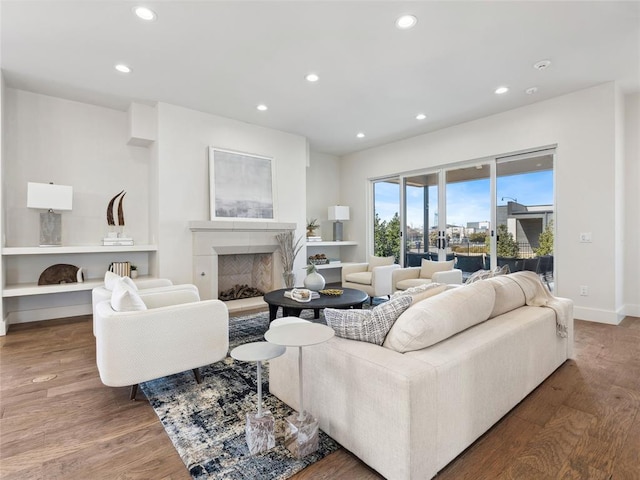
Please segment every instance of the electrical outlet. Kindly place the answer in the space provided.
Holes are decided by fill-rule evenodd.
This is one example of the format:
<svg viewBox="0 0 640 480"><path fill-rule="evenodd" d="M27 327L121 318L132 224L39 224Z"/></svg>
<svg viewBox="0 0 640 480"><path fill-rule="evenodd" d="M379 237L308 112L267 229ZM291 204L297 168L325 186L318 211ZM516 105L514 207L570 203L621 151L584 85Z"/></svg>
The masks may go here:
<svg viewBox="0 0 640 480"><path fill-rule="evenodd" d="M592 241L592 233L590 232L583 232L585 233L580 233L580 237L579 235L580 241L582 243L591 243Z"/></svg>
<svg viewBox="0 0 640 480"><path fill-rule="evenodd" d="M585 285L581 286L580 287L580 296L587 296L589 295L588 290L588 286L583 286Z"/></svg>

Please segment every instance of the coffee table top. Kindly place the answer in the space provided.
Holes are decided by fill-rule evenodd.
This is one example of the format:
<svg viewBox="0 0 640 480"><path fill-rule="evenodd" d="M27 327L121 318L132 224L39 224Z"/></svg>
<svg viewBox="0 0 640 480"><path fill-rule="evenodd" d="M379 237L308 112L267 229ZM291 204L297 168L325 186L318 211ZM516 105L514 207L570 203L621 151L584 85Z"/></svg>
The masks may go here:
<svg viewBox="0 0 640 480"><path fill-rule="evenodd" d="M281 289L269 292L264 295L264 300L267 304L292 308L303 309L338 308L345 308L358 305L363 303L369 298L367 293L356 289L348 288L341 288L343 294L339 296L320 295L318 299L313 299L308 302L298 302L290 298L284 297L284 292L292 289Z"/></svg>
<svg viewBox="0 0 640 480"><path fill-rule="evenodd" d="M334 336L335 332L332 328L322 324L307 322L303 323L294 323L270 328L265 334L265 339L269 342L277 345L290 346L297 346L299 347L313 345L325 342Z"/></svg>
<svg viewBox="0 0 640 480"><path fill-rule="evenodd" d="M230 353L231 357L237 360L244 361L266 361L277 357L281 355L285 352L286 348L283 346L267 342L252 342L235 347Z"/></svg>

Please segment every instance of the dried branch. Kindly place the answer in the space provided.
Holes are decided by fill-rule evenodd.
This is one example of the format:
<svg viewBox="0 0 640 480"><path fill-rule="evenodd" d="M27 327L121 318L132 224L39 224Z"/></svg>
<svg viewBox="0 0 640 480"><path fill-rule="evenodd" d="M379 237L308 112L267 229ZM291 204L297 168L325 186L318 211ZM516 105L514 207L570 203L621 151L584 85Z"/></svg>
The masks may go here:
<svg viewBox="0 0 640 480"><path fill-rule="evenodd" d="M303 237L299 237L294 243L294 235L292 231L282 233L278 234L277 233L276 238L280 247L280 254L284 271L289 272L293 271L293 265L297 255L303 246L301 243Z"/></svg>

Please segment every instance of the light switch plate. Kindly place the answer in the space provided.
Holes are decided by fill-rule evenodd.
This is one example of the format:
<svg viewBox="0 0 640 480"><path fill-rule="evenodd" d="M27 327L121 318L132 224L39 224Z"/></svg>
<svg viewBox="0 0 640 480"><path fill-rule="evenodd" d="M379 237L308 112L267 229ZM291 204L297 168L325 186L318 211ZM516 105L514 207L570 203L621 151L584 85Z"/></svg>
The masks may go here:
<svg viewBox="0 0 640 480"><path fill-rule="evenodd" d="M580 242L583 243L591 243L592 241L592 233L590 232L583 232L585 233L580 233Z"/></svg>

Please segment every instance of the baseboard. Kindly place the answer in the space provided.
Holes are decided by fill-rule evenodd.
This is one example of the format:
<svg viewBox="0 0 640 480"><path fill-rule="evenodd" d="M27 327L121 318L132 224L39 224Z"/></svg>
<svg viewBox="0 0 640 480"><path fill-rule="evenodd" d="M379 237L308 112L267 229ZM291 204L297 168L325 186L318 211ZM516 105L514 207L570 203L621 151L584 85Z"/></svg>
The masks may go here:
<svg viewBox="0 0 640 480"><path fill-rule="evenodd" d="M640 317L640 305L636 304L628 304L624 306L623 311L624 315L627 316Z"/></svg>
<svg viewBox="0 0 640 480"><path fill-rule="evenodd" d="M92 314L92 308L91 304L84 304L80 305L75 305L56 307L52 307L37 309L10 312L5 322L7 326L14 324L24 323L62 318Z"/></svg>
<svg viewBox="0 0 640 480"><path fill-rule="evenodd" d="M0 322L0 336L4 336L7 334L8 326L8 320L5 318L3 318Z"/></svg>
<svg viewBox="0 0 640 480"><path fill-rule="evenodd" d="M617 325L622 321L625 315L622 313L622 309L615 311L596 309L593 308L579 307L574 306L574 318L576 319L606 324Z"/></svg>

